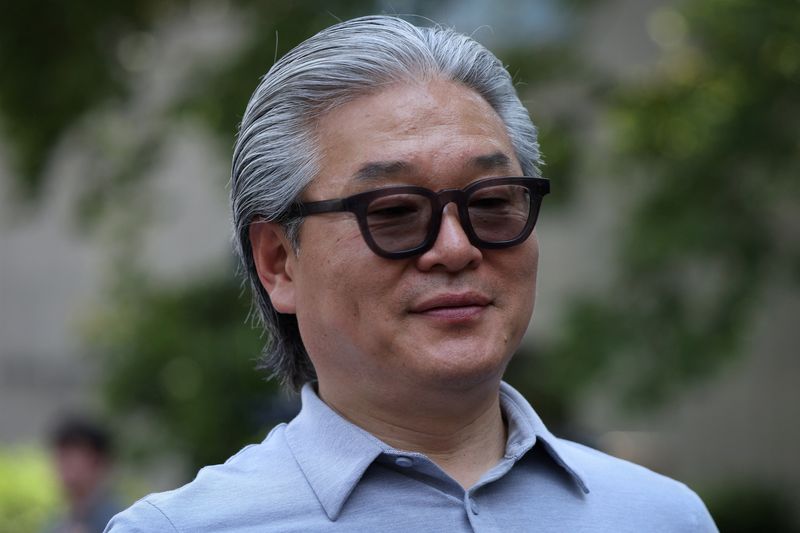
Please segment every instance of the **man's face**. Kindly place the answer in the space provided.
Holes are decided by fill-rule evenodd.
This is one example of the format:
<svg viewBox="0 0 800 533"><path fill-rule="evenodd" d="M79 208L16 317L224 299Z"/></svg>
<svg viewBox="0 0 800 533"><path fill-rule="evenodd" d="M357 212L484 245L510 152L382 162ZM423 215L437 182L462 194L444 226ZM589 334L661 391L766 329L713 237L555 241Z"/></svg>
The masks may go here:
<svg viewBox="0 0 800 533"><path fill-rule="evenodd" d="M426 253L409 259L395 260L380 258L367 247L352 213L335 213L306 217L300 233L300 254L288 256L287 267L293 281L293 302L303 340L317 371L321 391L331 386L342 387L427 387L464 389L500 377L528 325L533 307L538 251L535 235L517 247L499 250L480 250L471 245L459 222L455 204L447 204L436 244ZM317 130L321 152L320 173L305 192L302 200L313 201L339 198L389 185L416 185L431 189L462 188L483 177L522 175L502 120L478 94L453 82L437 81L425 84L399 85L355 100L332 111L319 122Z"/></svg>
<svg viewBox="0 0 800 533"><path fill-rule="evenodd" d="M56 448L54 453L56 471L67 497L74 505L82 502L92 494L102 482L106 475L108 468L107 460L89 445L76 443L63 445Z"/></svg>

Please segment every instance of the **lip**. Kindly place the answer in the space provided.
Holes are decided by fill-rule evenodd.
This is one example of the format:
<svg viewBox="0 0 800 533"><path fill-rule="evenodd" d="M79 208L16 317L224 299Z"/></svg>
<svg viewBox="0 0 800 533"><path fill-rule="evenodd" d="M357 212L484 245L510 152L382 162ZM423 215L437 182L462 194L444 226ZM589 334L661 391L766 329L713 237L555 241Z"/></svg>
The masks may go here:
<svg viewBox="0 0 800 533"><path fill-rule="evenodd" d="M472 318L478 315L487 306L492 302L491 298L481 293L473 292L467 292L465 293L444 293L429 297L413 305L410 310L411 313L422 314L433 317L455 320L460 320Z"/></svg>

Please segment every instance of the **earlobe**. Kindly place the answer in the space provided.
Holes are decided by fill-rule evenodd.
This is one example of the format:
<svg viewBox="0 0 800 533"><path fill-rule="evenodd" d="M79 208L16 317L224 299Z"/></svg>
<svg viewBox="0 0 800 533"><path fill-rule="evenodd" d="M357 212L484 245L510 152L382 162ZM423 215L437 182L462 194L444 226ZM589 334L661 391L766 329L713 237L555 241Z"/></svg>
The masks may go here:
<svg viewBox="0 0 800 533"><path fill-rule="evenodd" d="M278 312L290 314L295 313L295 298L293 272L293 264L294 252L286 238L281 226L272 222L263 221L251 223L249 231L249 236L254 260L261 284L267 292L273 305Z"/></svg>

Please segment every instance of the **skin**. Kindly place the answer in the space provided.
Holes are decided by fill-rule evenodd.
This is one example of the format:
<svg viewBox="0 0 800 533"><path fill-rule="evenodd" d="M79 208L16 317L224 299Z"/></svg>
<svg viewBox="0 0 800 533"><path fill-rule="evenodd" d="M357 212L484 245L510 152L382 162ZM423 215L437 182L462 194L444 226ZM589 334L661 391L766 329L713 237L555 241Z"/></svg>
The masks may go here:
<svg viewBox="0 0 800 533"><path fill-rule="evenodd" d="M435 246L422 255L404 260L388 260L375 255L365 244L352 213L333 213L308 217L302 225L299 254L295 254L279 226L268 223L253 224L250 235L259 276L278 312L296 313L303 341L317 372L319 396L342 415L396 448L424 453L464 487L471 486L503 456L506 436L497 394L501 377L529 322L533 308L539 248L534 234L519 246L502 250L481 250L471 245L461 226L454 204L447 204ZM388 185L419 185L435 190L463 187L483 177L522 174L510 140L498 115L479 95L459 84L437 80L425 83L397 85L357 99L325 115L318 123L321 171L302 196L305 201L338 198Z"/></svg>
<svg viewBox="0 0 800 533"><path fill-rule="evenodd" d="M54 452L55 468L66 497L72 509L81 512L86 508L91 498L104 482L108 474L109 464L105 457L101 455L88 445L76 444L71 444L56 448Z"/></svg>

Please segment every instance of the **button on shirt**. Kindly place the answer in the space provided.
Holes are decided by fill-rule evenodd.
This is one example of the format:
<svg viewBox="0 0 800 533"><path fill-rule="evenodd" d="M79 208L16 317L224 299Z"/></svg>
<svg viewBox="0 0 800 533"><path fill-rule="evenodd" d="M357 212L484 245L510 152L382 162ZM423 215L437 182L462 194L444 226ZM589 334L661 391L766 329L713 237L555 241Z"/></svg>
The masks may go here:
<svg viewBox="0 0 800 533"><path fill-rule="evenodd" d="M506 383L501 384L500 403L509 430L505 456L474 485L466 490L423 454L395 449L340 416L318 398L311 384L302 389L302 410L292 422L277 426L261 444L246 447L222 465L202 468L193 482L173 491L147 496L116 517L108 525L106 532L287 532L334 531L409 532L562 532L566 531L621 532L711 532L718 531L700 498L683 484L576 443L553 437L525 399Z"/></svg>

